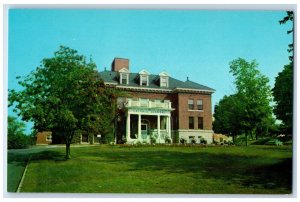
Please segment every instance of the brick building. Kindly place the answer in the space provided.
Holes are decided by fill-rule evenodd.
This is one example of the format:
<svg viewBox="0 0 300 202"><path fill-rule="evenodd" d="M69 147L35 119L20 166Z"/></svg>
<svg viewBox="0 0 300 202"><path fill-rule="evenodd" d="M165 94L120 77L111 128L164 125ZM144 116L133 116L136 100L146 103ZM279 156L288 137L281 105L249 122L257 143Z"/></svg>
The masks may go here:
<svg viewBox="0 0 300 202"><path fill-rule="evenodd" d="M47 145L52 143L52 132L50 131L44 131L42 132L38 132L37 135L36 144L39 145Z"/></svg>
<svg viewBox="0 0 300 202"><path fill-rule="evenodd" d="M188 142L195 141L198 143L204 138L209 144L213 141L212 120L212 108L211 97L214 90L206 86L193 82L188 79L184 82L171 77L167 72L161 72L157 75L151 74L146 70L142 70L138 73L134 73L130 72L129 63L129 59L115 58L111 66L111 71L103 71L99 73L107 87L119 89L127 92L128 96L118 98L119 113L118 118L116 141L118 143L126 138L127 143L148 142L154 138L157 143L163 143L171 141L176 143L180 139L184 139Z"/></svg>

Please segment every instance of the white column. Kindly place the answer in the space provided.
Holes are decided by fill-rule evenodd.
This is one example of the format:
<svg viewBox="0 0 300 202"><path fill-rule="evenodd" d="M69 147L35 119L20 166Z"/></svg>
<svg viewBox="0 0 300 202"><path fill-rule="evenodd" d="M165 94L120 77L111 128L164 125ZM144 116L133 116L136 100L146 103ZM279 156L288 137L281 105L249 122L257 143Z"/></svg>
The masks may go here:
<svg viewBox="0 0 300 202"><path fill-rule="evenodd" d="M126 126L127 124L126 129L126 137L127 141L130 140L130 113L127 113L127 122Z"/></svg>
<svg viewBox="0 0 300 202"><path fill-rule="evenodd" d="M141 114L139 114L138 117L138 138L136 138L140 140L141 138Z"/></svg>
<svg viewBox="0 0 300 202"><path fill-rule="evenodd" d="M171 125L170 116L167 116L167 129L169 137L171 140L172 142L171 133Z"/></svg>
<svg viewBox="0 0 300 202"><path fill-rule="evenodd" d="M157 118L157 129L159 142L157 143L160 143L160 138L161 140L160 133L160 115L158 115Z"/></svg>

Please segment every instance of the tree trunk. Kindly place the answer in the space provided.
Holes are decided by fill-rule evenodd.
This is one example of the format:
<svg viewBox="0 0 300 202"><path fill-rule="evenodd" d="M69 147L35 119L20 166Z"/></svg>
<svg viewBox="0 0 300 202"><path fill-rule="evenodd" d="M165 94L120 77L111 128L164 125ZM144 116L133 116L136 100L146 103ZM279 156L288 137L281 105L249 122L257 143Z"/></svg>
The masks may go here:
<svg viewBox="0 0 300 202"><path fill-rule="evenodd" d="M71 158L70 153L70 143L66 143L66 154L65 158L68 159L70 159Z"/></svg>
<svg viewBox="0 0 300 202"><path fill-rule="evenodd" d="M248 146L248 132L245 133L246 142L246 146Z"/></svg>

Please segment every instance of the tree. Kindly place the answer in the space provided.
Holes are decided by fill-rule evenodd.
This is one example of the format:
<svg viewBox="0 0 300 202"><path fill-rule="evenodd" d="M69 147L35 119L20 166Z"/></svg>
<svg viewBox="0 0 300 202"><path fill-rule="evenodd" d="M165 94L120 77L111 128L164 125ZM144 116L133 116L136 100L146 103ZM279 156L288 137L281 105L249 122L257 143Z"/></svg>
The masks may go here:
<svg viewBox="0 0 300 202"><path fill-rule="evenodd" d="M278 22L281 24L285 24L290 21L293 22L294 20L294 12L292 11L288 11L286 12L287 14L283 19ZM288 45L288 49L287 50L288 52L292 52L292 56L289 56L290 61L293 62L294 48L293 43L292 43ZM287 31L287 35L288 34L294 33L294 28L291 28L293 29Z"/></svg>
<svg viewBox="0 0 300 202"><path fill-rule="evenodd" d="M236 92L237 99L239 99L239 107L240 111L239 115L241 115L240 120L240 128L245 132L247 145L247 140L249 134L251 137L255 134L257 140L259 129L266 127L267 129L272 119L272 108L270 107L271 95L271 90L268 84L269 80L266 76L262 75L257 69L258 65L256 61L248 62L241 58L239 58L230 62L230 71L235 78Z"/></svg>
<svg viewBox="0 0 300 202"><path fill-rule="evenodd" d="M225 95L219 102L215 107L214 114L213 130L217 133L227 134L228 135L233 137L233 143L235 139L237 135L242 133L240 123L240 117L242 116L240 107L242 106L238 99L237 95L233 95L227 96Z"/></svg>
<svg viewBox="0 0 300 202"><path fill-rule="evenodd" d="M22 122L18 121L16 117L10 116L8 116L8 131L7 135L8 139L8 149L17 149L26 148L28 145L28 139L24 132L25 130L25 124Z"/></svg>
<svg viewBox="0 0 300 202"><path fill-rule="evenodd" d="M284 132L290 134L292 134L293 114L293 67L292 63L289 64L284 66L284 67L283 71L279 73L277 77L275 79L275 84L273 89L272 89L275 103L274 112L274 113L278 119L280 119L283 123Z"/></svg>
<svg viewBox="0 0 300 202"><path fill-rule="evenodd" d="M106 89L96 69L95 63L91 59L87 63L85 57L78 54L76 50L71 49L67 47L61 46L59 50L55 52L54 57L43 59L41 65L38 67L21 81L18 82L24 89L18 92L14 90L9 90L9 107L16 103L14 110L25 120L34 122L34 128L39 131L50 130L55 134L60 134L63 138L66 145L66 159L70 159L70 146L76 131L86 129L86 121L93 117L98 117L99 131L108 136L108 130L113 128L113 115L115 112L114 104L111 99L114 95L114 91Z"/></svg>
<svg viewBox="0 0 300 202"><path fill-rule="evenodd" d="M285 133L292 134L293 114L293 55L288 57L291 61L290 64L284 66L284 68L278 75L275 79L275 84L273 89L272 90L275 103L274 112L274 113L278 119L282 121L283 125L281 130ZM279 21L280 24L284 24L290 21L293 22L294 20L294 15L293 11L287 11L287 15L283 19ZM289 46L288 51L293 53L294 49L293 43L288 45ZM293 27L292 29L287 31L287 34L294 33Z"/></svg>

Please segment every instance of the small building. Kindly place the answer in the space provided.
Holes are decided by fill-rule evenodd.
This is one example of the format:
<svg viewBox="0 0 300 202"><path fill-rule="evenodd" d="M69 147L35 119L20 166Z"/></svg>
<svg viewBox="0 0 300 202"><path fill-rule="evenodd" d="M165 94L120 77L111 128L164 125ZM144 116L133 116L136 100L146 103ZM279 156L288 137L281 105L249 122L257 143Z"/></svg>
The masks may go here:
<svg viewBox="0 0 300 202"><path fill-rule="evenodd" d="M42 132L38 132L37 135L36 144L39 145L47 145L52 143L52 132L50 131L44 131Z"/></svg>
<svg viewBox="0 0 300 202"><path fill-rule="evenodd" d="M143 69L137 73L131 73L129 66L129 59L115 58L112 63L111 67L111 71L103 71L99 73L106 87L111 88L119 89L128 93L129 97L118 97L118 103L119 111L118 118L116 143L122 142L125 138L128 143L135 143L139 142L150 143L153 138L159 143L173 142L175 143L179 142L179 139L184 139L188 142L195 139L197 144L204 138L208 144L213 142L212 119L212 108L211 97L214 89L194 82L189 80L183 81L178 80L172 77L166 72L162 71L157 74L151 74L148 70Z"/></svg>

